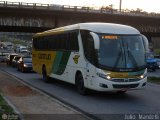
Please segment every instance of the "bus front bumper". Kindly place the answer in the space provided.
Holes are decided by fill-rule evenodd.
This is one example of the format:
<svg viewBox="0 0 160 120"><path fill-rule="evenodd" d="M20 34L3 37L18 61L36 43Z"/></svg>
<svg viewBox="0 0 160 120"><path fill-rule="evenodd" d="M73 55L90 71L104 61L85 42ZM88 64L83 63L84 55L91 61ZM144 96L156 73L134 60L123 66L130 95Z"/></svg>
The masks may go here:
<svg viewBox="0 0 160 120"><path fill-rule="evenodd" d="M111 80L107 80L99 77L96 79L92 79L92 86L89 82L90 86L90 88L95 90L98 91L124 91L136 89L141 89L145 87L147 82L147 77L146 77L142 79L137 81L131 82L128 80L127 82L127 80L122 82L118 82L118 79L116 82Z"/></svg>

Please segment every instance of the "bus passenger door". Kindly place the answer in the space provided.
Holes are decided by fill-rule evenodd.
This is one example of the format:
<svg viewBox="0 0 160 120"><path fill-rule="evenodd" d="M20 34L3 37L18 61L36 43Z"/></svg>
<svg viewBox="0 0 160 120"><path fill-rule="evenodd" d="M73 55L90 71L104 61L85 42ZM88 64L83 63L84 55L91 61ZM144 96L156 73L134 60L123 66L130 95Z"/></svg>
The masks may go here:
<svg viewBox="0 0 160 120"><path fill-rule="evenodd" d="M95 71L95 67L97 59L96 53L96 49L98 49L97 47L99 42L98 41L99 38L98 37L95 33L83 30L81 30L81 34L83 49L84 53L83 53L85 57L84 56L85 65L85 69L86 73L85 80L87 81L86 84L88 88L93 87L93 82L94 84L93 80L95 79L96 72Z"/></svg>
<svg viewBox="0 0 160 120"><path fill-rule="evenodd" d="M87 85L88 83L88 87L93 87L94 82L93 81L95 77L96 73L95 71L95 67L97 59L96 55L96 51L94 47L94 39L92 35L90 33L87 37L87 38L86 42L87 40L86 46L84 46L86 61L86 78L88 82Z"/></svg>
<svg viewBox="0 0 160 120"><path fill-rule="evenodd" d="M95 72L95 67L91 64L87 62L86 65L86 75L85 79L87 80L87 84L89 88L92 88L94 86L94 82L95 76L96 75Z"/></svg>

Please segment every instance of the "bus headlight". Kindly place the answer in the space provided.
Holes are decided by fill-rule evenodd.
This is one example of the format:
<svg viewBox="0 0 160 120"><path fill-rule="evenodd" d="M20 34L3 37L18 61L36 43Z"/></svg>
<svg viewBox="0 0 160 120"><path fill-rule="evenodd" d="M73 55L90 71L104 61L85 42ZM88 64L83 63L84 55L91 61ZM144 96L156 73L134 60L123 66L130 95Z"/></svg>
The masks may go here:
<svg viewBox="0 0 160 120"><path fill-rule="evenodd" d="M143 79L148 76L146 75L148 74L144 74L142 75L141 75L137 78Z"/></svg>
<svg viewBox="0 0 160 120"><path fill-rule="evenodd" d="M111 78L108 74L106 78L109 80L113 79Z"/></svg>
<svg viewBox="0 0 160 120"><path fill-rule="evenodd" d="M147 77L147 68L144 72L144 74L139 76L138 78L141 79L145 79L143 78Z"/></svg>
<svg viewBox="0 0 160 120"><path fill-rule="evenodd" d="M138 78L141 79L145 79L143 78L147 77L147 71L146 73L147 69L142 76L141 74Z"/></svg>
<svg viewBox="0 0 160 120"><path fill-rule="evenodd" d="M113 79L108 75L107 75L104 73L97 73L98 76L105 79L109 80Z"/></svg>
<svg viewBox="0 0 160 120"><path fill-rule="evenodd" d="M144 77L144 75L141 75L140 78L143 79Z"/></svg>

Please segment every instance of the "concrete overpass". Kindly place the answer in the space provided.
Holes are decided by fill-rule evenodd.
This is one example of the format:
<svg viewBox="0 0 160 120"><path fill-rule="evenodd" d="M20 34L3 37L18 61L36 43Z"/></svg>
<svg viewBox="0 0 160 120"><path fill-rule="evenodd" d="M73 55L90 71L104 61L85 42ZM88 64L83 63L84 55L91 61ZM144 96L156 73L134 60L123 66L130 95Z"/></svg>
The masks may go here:
<svg viewBox="0 0 160 120"><path fill-rule="evenodd" d="M160 39L160 14L149 14L120 12L116 10L111 10L102 8L97 10L92 9L88 7L74 6L57 5L51 4L26 3L18 2L12 2L0 1L0 31L17 32L38 32L53 28L54 28L71 24L83 22L108 22L124 24L132 26L138 29L139 30L148 37L150 41L154 39L155 40Z"/></svg>

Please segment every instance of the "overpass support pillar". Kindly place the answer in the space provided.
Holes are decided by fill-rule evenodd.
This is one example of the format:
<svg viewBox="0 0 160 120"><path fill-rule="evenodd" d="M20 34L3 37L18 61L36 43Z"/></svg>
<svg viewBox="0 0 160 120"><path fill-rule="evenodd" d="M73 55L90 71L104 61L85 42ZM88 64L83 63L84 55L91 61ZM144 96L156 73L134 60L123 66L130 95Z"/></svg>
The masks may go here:
<svg viewBox="0 0 160 120"><path fill-rule="evenodd" d="M160 37L153 37L152 36L151 41L153 45L153 49L160 49Z"/></svg>

